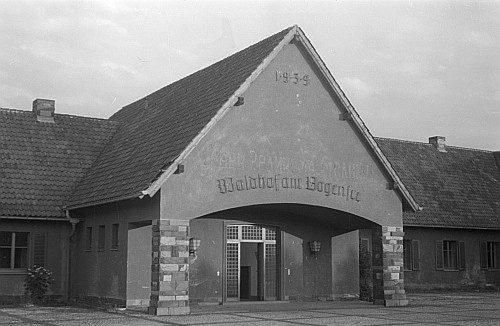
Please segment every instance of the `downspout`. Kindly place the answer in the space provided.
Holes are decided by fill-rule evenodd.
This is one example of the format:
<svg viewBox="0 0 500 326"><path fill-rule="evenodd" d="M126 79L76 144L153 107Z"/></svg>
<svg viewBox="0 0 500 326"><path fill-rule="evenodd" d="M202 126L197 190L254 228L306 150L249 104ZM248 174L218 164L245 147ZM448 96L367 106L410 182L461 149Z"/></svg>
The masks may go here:
<svg viewBox="0 0 500 326"><path fill-rule="evenodd" d="M68 302L70 297L70 276L71 254L71 240L75 233L76 229L76 225L80 221L76 218L71 218L69 209L64 212L66 213L66 217L71 224L71 231L69 235L68 236L67 253L66 274L66 291L65 295L66 299L66 302Z"/></svg>

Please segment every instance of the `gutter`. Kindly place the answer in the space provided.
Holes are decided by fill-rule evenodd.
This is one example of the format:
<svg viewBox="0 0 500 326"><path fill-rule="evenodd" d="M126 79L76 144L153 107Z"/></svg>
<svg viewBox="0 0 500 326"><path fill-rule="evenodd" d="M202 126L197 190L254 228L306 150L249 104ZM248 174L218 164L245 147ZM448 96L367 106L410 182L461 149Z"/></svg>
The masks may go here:
<svg viewBox="0 0 500 326"><path fill-rule="evenodd" d="M70 212L69 210L65 210L66 216L66 220L70 222L71 224L71 230L68 236L67 249L66 256L67 254L66 273L66 287L65 292L66 302L68 302L70 297L70 277L71 255L71 240L75 233L76 229L76 224L79 223L79 219L70 217Z"/></svg>
<svg viewBox="0 0 500 326"><path fill-rule="evenodd" d="M21 220L33 220L42 221L40 220L48 221L67 222L68 222L68 219L63 217L58 218L50 217L31 217L11 216L0 216L0 219L4 219ZM71 220L70 223L72 223Z"/></svg>

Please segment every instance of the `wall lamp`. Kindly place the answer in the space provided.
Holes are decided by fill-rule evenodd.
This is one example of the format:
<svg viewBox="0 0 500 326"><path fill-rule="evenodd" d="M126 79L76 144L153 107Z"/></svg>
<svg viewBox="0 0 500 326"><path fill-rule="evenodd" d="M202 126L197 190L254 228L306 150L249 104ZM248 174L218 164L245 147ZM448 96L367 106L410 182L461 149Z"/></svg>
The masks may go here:
<svg viewBox="0 0 500 326"><path fill-rule="evenodd" d="M310 251L313 257L315 257L317 260L317 253L319 253L321 246L321 242L314 240L316 241L313 241L309 242Z"/></svg>
<svg viewBox="0 0 500 326"><path fill-rule="evenodd" d="M201 240L197 238L190 238L189 243L189 252L190 256L196 256L196 252L200 246L201 242Z"/></svg>

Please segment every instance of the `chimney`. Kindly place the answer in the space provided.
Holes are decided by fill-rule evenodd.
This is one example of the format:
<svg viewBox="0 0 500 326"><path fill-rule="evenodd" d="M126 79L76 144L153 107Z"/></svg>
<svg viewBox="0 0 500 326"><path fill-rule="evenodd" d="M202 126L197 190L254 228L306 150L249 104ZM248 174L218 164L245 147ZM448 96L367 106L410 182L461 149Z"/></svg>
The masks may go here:
<svg viewBox="0 0 500 326"><path fill-rule="evenodd" d="M37 99L33 101L33 112L35 112L37 117L37 121L42 122L54 123L55 105L55 100L41 99Z"/></svg>
<svg viewBox="0 0 500 326"><path fill-rule="evenodd" d="M446 146L445 144L446 138L442 136L435 136L429 138L429 144L431 144L435 147L441 152L447 152L446 150Z"/></svg>

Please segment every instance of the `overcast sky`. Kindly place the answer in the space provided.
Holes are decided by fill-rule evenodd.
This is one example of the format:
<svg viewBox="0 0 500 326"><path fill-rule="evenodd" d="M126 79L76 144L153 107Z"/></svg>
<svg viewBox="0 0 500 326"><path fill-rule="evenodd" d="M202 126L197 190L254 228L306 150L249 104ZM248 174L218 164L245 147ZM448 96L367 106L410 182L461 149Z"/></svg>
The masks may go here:
<svg viewBox="0 0 500 326"><path fill-rule="evenodd" d="M56 99L56 112L61 113L107 118L123 106L296 23L302 28L374 136L427 142L429 136L444 135L449 145L500 151L500 1L355 1L132 1L24 1L0 0L0 107L30 110L34 98Z"/></svg>

